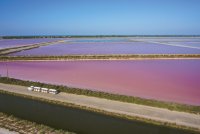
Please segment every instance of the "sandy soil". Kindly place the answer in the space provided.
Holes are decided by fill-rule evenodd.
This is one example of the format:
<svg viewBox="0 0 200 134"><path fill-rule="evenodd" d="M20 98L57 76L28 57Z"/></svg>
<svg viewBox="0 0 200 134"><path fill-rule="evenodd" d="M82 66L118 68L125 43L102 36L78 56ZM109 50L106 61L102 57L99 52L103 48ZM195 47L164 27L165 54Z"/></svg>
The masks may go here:
<svg viewBox="0 0 200 134"><path fill-rule="evenodd" d="M0 134L19 134L16 132L10 131L6 129L2 128L0 128Z"/></svg>
<svg viewBox="0 0 200 134"><path fill-rule="evenodd" d="M60 42L62 41L55 41L51 42L45 42L37 43L30 45L31 44L28 45L20 46L9 48L1 49L0 54L1 55L3 55L16 52L20 51L25 50L36 48L42 46L50 45L51 44L55 44Z"/></svg>
<svg viewBox="0 0 200 134"><path fill-rule="evenodd" d="M150 119L157 121L173 123L180 125L199 129L200 131L200 115L182 112L175 111L171 111L166 109L158 108L147 106L141 105L122 102L104 99L100 98L84 96L85 95L77 95L73 94L63 93L62 92L56 95L35 92L29 91L28 92L27 87L12 85L4 84L0 83L0 89L3 90L16 93L33 96L36 97L40 97L51 100L55 100L58 101L71 103L79 105L107 111L110 112L122 114L131 116L135 116Z"/></svg>

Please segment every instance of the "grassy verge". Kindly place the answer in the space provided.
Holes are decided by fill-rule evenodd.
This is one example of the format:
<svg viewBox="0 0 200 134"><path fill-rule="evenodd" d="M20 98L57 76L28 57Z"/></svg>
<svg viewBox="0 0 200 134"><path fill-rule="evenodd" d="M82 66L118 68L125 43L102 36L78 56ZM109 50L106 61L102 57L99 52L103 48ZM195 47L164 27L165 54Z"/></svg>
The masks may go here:
<svg viewBox="0 0 200 134"><path fill-rule="evenodd" d="M85 106L83 106L71 103L64 102L52 100L45 99L43 98L30 96L16 93L5 91L0 89L0 94L5 94L14 96L21 97L28 99L39 101L51 104L58 105L70 108L79 109L81 109L87 111L94 112L105 115L119 118L124 119L132 120L149 124L152 124L158 126L163 126L168 128L172 128L179 129L186 131L189 133L198 134L200 132L199 129L195 128L188 127L175 124L176 123L163 122L157 121L150 119L144 118L137 116L131 116L123 114L115 113L102 110L89 107Z"/></svg>
<svg viewBox="0 0 200 134"><path fill-rule="evenodd" d="M46 134L44 133L59 134L76 134L74 133L62 130L58 130L47 126L45 125L39 124L29 121L25 120L15 117L12 115L10 115L0 112L0 127L3 128L8 129L10 131L19 132L17 133L24 134L28 134L26 133L32 134L39 133Z"/></svg>
<svg viewBox="0 0 200 134"><path fill-rule="evenodd" d="M37 82L27 81L11 78L1 77L0 80L1 83L11 84L25 86L29 86L31 85L36 86L49 88L53 88L58 90L61 92L71 93L74 94L90 96L102 98L119 101L125 102L138 104L156 107L163 108L171 110L187 112L191 113L200 114L200 106L195 106L182 104L166 102L154 100L140 98L138 97L128 96L116 94L107 93L103 92L93 91L85 89L75 88L65 86L48 84Z"/></svg>
<svg viewBox="0 0 200 134"><path fill-rule="evenodd" d="M182 59L180 58L200 58L200 54L115 54L113 55L73 55L55 56L0 56L0 60L4 61L5 60L39 60L62 60L75 59L79 60L84 59L146 59L161 59L178 58Z"/></svg>

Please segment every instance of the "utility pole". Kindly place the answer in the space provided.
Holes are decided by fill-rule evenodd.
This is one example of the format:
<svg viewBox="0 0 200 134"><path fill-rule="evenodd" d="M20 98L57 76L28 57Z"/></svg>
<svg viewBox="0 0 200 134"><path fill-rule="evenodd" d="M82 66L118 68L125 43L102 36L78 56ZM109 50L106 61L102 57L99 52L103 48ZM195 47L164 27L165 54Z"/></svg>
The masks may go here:
<svg viewBox="0 0 200 134"><path fill-rule="evenodd" d="M8 74L9 76L8 70L8 66L6 61L6 75L8 80Z"/></svg>

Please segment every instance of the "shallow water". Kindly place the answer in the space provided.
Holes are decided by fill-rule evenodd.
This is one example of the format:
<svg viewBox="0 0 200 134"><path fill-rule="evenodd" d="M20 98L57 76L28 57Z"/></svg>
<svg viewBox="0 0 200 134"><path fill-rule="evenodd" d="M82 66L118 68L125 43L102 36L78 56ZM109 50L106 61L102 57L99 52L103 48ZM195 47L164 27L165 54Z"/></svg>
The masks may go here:
<svg viewBox="0 0 200 134"><path fill-rule="evenodd" d="M47 42L59 40L61 39L51 38L41 38L39 39L4 39L0 40L0 49L9 48L11 47L15 47L27 45L31 45L37 43Z"/></svg>
<svg viewBox="0 0 200 134"><path fill-rule="evenodd" d="M79 54L130 54L200 54L200 47L199 46L200 38L178 37L120 37L110 38L106 37L108 38L68 38L65 43L58 44L39 47L39 48L32 49L10 54L10 55L17 56L31 55L34 56L49 55L53 55L60 56L58 55ZM188 46L188 47L175 46L171 45L164 45L160 43L167 43L178 44ZM199 47L199 48L189 48L192 46Z"/></svg>
<svg viewBox="0 0 200 134"><path fill-rule="evenodd" d="M200 41L198 42L168 42L171 44L175 44L180 45L189 46L190 48L190 46L199 48L200 50Z"/></svg>
<svg viewBox="0 0 200 134"><path fill-rule="evenodd" d="M122 61L65 61L23 62L7 62L10 77L27 80L37 81L56 84L91 89L96 91L100 91L119 94L142 97L152 99L196 105L200 105L200 82L199 84L200 76L200 60L131 60L124 60ZM6 67L5 62L0 62L0 74L4 76L6 75Z"/></svg>
<svg viewBox="0 0 200 134"><path fill-rule="evenodd" d="M78 55L87 54L136 54L200 54L200 47L199 49L180 47L176 46L172 46L157 44L153 43L137 42L94 42L87 43L83 42L81 43L64 43L52 45L44 46L37 48L19 52L10 54L10 55L17 56L29 55L33 56L44 55L57 55L55 56L72 54Z"/></svg>

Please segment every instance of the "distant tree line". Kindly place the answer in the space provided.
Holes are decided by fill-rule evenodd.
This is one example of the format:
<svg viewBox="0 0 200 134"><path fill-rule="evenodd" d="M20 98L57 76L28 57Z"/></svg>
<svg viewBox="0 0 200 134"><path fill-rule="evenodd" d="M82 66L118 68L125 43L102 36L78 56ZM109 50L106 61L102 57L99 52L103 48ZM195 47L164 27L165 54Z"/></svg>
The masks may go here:
<svg viewBox="0 0 200 134"><path fill-rule="evenodd" d="M3 39L23 39L38 38L84 38L88 37L91 38L96 37L94 38L101 37L99 38L104 37L200 37L200 35L37 35L35 36L1 36L0 39L2 38Z"/></svg>

